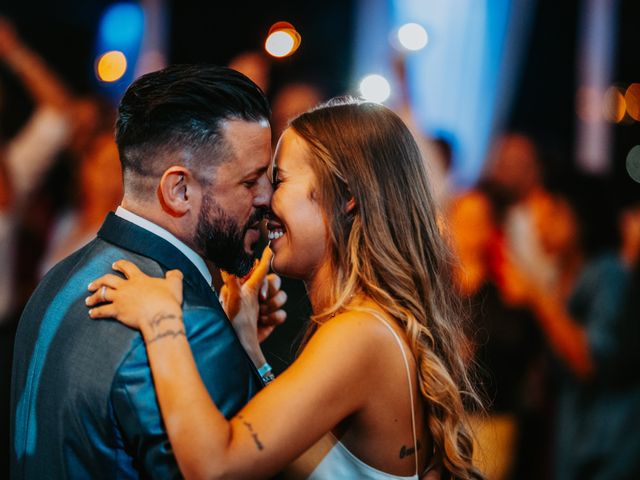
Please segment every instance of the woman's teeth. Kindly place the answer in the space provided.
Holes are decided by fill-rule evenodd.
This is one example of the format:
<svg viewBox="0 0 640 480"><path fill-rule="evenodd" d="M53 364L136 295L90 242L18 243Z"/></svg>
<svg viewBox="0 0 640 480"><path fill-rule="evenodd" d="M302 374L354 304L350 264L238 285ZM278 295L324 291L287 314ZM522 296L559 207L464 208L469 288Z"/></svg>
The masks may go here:
<svg viewBox="0 0 640 480"><path fill-rule="evenodd" d="M268 235L268 239L270 240L274 240L279 238L283 236L284 234L283 230L279 229L275 230L273 230L269 231Z"/></svg>

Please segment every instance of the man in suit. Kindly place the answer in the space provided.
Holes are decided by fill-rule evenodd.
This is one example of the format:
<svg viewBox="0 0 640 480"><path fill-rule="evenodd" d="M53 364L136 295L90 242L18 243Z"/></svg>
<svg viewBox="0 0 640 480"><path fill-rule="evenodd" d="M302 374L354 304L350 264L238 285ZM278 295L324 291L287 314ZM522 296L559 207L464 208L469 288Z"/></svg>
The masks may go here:
<svg viewBox="0 0 640 480"><path fill-rule="evenodd" d="M180 476L161 418L143 342L139 334L114 321L91 321L85 303L88 282L112 271L111 264L118 259L132 260L147 274L158 276L173 268L184 273L184 318L188 337L203 380L216 403L226 415L233 416L264 384L243 348L211 288L211 276L205 260L239 277L248 273L254 262L253 244L259 239L258 225L269 205L272 189L266 174L271 154L268 104L261 90L242 74L222 67L174 66L141 77L128 88L119 108L116 133L124 180L124 198L116 212L108 215L95 240L54 267L37 288L24 311L17 331L12 390L12 477L16 479L49 478L170 478Z"/></svg>

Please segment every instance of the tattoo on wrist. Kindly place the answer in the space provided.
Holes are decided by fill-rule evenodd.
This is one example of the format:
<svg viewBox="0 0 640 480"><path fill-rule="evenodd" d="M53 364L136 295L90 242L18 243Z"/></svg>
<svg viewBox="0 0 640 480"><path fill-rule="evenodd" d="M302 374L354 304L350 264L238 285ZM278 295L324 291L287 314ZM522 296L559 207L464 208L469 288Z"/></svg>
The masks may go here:
<svg viewBox="0 0 640 480"><path fill-rule="evenodd" d="M400 450L400 455L398 456L402 459L411 455L414 455L416 450L414 447L408 447L403 445ZM418 450L419 450L421 446L419 440L416 445Z"/></svg>
<svg viewBox="0 0 640 480"><path fill-rule="evenodd" d="M147 346L154 342L161 339L165 338L170 337L174 339L180 336L186 337L186 333L184 329L174 330L169 329L159 333L154 337L146 342Z"/></svg>
<svg viewBox="0 0 640 480"><path fill-rule="evenodd" d="M238 415L237 417L247 429L250 433L253 439L258 450L263 450L264 446L260 441L258 437L257 432L254 432L252 424L250 422L246 421L242 415Z"/></svg>
<svg viewBox="0 0 640 480"><path fill-rule="evenodd" d="M166 313L162 312L153 316L151 320L148 323L154 332L158 326L159 327L162 322L166 320L178 320L182 321L182 315L176 315L172 313Z"/></svg>

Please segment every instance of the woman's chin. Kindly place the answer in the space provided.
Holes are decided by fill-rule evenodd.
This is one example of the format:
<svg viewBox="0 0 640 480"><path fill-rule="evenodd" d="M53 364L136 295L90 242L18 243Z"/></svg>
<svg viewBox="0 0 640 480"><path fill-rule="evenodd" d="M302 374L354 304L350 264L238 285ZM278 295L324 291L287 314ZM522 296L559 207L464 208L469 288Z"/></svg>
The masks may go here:
<svg viewBox="0 0 640 480"><path fill-rule="evenodd" d="M281 276L294 279L304 280L303 276L296 272L295 269L290 267L292 266L285 261L281 257L279 261L278 256L274 251L274 255L271 260L271 270L275 273Z"/></svg>

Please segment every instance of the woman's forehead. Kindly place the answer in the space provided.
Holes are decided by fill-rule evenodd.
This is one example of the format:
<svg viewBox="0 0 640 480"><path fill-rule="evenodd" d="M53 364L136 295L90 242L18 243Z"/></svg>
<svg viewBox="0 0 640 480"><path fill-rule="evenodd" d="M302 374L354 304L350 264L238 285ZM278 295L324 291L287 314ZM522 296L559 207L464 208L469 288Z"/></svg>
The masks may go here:
<svg viewBox="0 0 640 480"><path fill-rule="evenodd" d="M284 171L295 170L299 168L306 168L309 166L308 161L309 151L303 138L289 127L282 135L277 145L275 153L272 162L272 169L275 165L279 170Z"/></svg>

